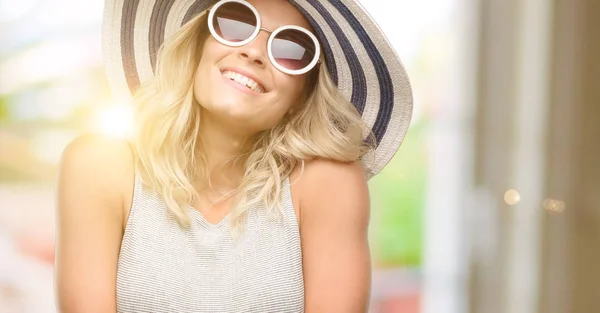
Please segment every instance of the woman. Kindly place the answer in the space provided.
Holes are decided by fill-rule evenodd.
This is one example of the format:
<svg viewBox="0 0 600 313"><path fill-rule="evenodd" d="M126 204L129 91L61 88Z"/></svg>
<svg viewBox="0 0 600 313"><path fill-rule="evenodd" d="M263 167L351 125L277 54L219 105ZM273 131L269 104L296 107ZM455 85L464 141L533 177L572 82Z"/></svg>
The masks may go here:
<svg viewBox="0 0 600 313"><path fill-rule="evenodd" d="M412 103L409 84L402 65L382 33L356 1L277 0L171 1L107 1L105 10L104 49L108 74L116 94L132 92L137 111L136 135L130 142L98 137L82 137L68 145L61 160L57 196L57 250L56 265L57 305L60 312L366 312L370 287L370 264L367 234L369 211L367 179L380 171L399 147L410 119Z"/></svg>

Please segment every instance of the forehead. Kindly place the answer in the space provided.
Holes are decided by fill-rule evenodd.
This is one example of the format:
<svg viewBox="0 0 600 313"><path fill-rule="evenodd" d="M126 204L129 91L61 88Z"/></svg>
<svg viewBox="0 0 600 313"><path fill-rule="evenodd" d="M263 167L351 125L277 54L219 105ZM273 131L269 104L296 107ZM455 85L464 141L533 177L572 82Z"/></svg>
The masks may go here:
<svg viewBox="0 0 600 313"><path fill-rule="evenodd" d="M298 9L287 0L248 0L247 2L256 8L260 16L262 22L262 26L268 29L274 30L278 27L286 25L294 25L303 27L307 29L311 29L310 25L306 19Z"/></svg>

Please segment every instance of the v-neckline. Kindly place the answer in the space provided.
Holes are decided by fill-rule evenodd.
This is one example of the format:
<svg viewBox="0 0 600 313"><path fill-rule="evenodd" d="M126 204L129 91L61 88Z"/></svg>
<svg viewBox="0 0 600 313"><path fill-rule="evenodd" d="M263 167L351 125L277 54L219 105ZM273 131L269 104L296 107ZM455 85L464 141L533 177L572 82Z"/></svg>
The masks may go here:
<svg viewBox="0 0 600 313"><path fill-rule="evenodd" d="M188 206L189 210L192 211L192 214L195 214L202 223L212 228L219 228L223 226L229 219L231 215L231 212L227 214L218 222L216 224L209 221L208 221L202 213L191 206Z"/></svg>
<svg viewBox="0 0 600 313"><path fill-rule="evenodd" d="M230 219L231 213L232 212L230 212L223 217L220 221L216 223L212 223L206 219L204 215L201 212L190 205L189 207L188 205L189 210L193 212L192 214L196 215L201 222L209 227L214 228L220 228ZM287 177L282 180L282 192L285 193L287 188L291 188L289 186L290 184L289 177Z"/></svg>

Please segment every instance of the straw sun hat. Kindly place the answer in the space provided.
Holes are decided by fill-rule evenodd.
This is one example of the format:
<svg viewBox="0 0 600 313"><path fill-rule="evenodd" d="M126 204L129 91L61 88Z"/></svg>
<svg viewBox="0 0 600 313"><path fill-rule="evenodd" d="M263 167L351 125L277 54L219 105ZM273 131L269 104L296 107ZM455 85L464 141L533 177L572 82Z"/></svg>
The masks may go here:
<svg viewBox="0 0 600 313"><path fill-rule="evenodd" d="M399 58L377 24L356 0L290 0L309 22L321 44L330 75L344 96L353 103L375 134L377 147L364 161L369 178L380 172L397 151L406 133L412 114L412 94L409 79ZM164 39L197 14L207 9L218 1L210 0L106 0L103 24L103 55L110 85L116 95L128 95L142 82L152 77L157 52Z"/></svg>

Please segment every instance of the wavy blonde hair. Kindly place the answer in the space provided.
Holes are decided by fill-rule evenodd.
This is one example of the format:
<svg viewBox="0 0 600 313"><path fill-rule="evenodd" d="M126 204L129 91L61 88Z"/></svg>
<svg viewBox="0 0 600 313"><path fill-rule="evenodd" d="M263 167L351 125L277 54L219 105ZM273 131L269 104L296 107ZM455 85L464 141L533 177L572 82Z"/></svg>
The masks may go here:
<svg viewBox="0 0 600 313"><path fill-rule="evenodd" d="M189 226L190 218L188 210L198 197L198 192L191 183L198 182L207 185L209 173L201 148L199 135L201 107L195 100L193 89L195 72L200 61L203 44L210 34L207 25L207 11L192 19L166 40L159 51L155 77L141 86L134 95L136 106L136 128L132 142L136 156L136 169L144 184L156 190L164 199L169 209L183 226ZM272 209L279 207L283 178L288 176L296 166L305 160L319 158L343 162L359 161L372 147L371 143L372 134L353 105L343 97L329 76L324 63L320 68L314 68L307 76L307 87L293 113L287 115L275 126L256 135L251 151L244 151L232 162L243 162L246 171L237 190L236 203L230 212L235 232L242 229L246 211L252 207L263 206L270 213L280 211Z"/></svg>

